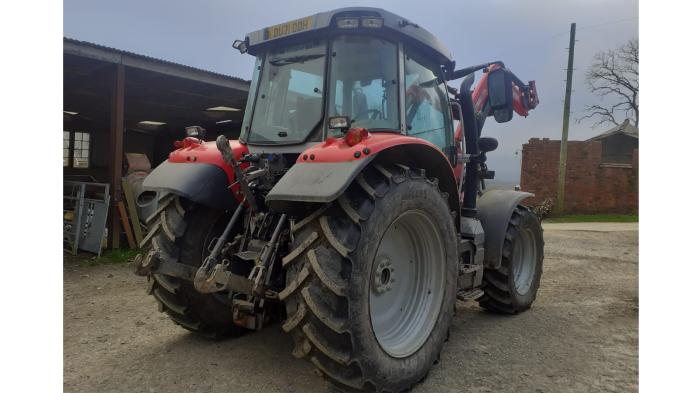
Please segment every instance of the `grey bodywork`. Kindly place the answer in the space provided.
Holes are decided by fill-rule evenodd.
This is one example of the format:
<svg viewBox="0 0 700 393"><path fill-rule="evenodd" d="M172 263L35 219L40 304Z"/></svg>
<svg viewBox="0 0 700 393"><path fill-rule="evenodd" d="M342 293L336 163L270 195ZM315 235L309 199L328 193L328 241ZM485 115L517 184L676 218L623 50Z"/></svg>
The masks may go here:
<svg viewBox="0 0 700 393"><path fill-rule="evenodd" d="M232 193L228 188L228 179L226 173L219 167L213 164L199 163L173 163L165 161L153 170L146 178L143 183L143 189L151 191L158 191L163 190L186 198L194 202L217 209L228 210L235 208L238 204Z"/></svg>
<svg viewBox="0 0 700 393"><path fill-rule="evenodd" d="M485 247L484 266L493 269L500 267L501 263L503 243L511 216L517 205L523 200L534 195L526 192L507 190L491 190L484 193L477 201L477 217L480 221L483 227L485 234Z"/></svg>
<svg viewBox="0 0 700 393"><path fill-rule="evenodd" d="M275 185L266 197L266 202L271 208L279 210L288 202L299 202L326 203L334 201L342 194L361 171L373 160L374 156L348 162L326 163L298 163L292 166L287 172Z"/></svg>
<svg viewBox="0 0 700 393"><path fill-rule="evenodd" d="M415 43L418 48L439 61L441 65L449 65L452 61L451 54L445 45L431 33L414 23L400 16L379 8L361 7L348 7L320 13L312 15L314 27L306 31L291 34L271 39L266 39L266 29L257 30L246 35L248 50L251 55L256 55L274 43L292 38L302 40L312 36L319 37L324 31L334 27L332 25L334 17L347 15L349 13L354 14L375 15L384 19L383 26L380 30L383 35L394 35L409 39ZM372 33L372 29L365 29L364 33Z"/></svg>

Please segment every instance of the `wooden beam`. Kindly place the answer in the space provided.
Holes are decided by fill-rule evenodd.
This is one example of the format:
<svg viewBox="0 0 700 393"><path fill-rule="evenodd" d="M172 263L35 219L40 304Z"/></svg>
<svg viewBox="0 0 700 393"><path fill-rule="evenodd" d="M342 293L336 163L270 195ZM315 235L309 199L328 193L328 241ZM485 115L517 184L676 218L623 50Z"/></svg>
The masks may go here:
<svg viewBox="0 0 700 393"><path fill-rule="evenodd" d="M137 210L136 202L131 186L127 180L127 178L122 178L122 183L124 194L127 204L128 211L133 229L133 231L137 244L141 243L143 238L142 235L141 225Z"/></svg>
<svg viewBox="0 0 700 393"><path fill-rule="evenodd" d="M122 226L126 234L129 248L134 249L138 248L135 242L131 229L129 222L129 218L126 211L123 201L119 201L117 204L119 215L121 219Z"/></svg>
<svg viewBox="0 0 700 393"><path fill-rule="evenodd" d="M125 88L125 67L119 63L115 68L111 93L111 121L109 143L109 174L111 195L112 211L112 248L115 249L119 248L119 244L120 228L118 216L118 205L122 198L121 185L123 150L124 124Z"/></svg>
<svg viewBox="0 0 700 393"><path fill-rule="evenodd" d="M243 91L247 92L249 88L250 82L236 78L167 61L151 58L141 55L120 51L115 49L88 44L64 39L63 46L64 55L72 55L116 64L145 70L181 78Z"/></svg>
<svg viewBox="0 0 700 393"><path fill-rule="evenodd" d="M207 100L219 101L218 105L223 105L230 106L241 105L244 107L238 107L243 111L246 103L248 92L246 91L236 91L237 94L225 94L229 92L222 92L225 93L220 95L212 94L202 94L193 92L189 92L184 90L178 89L170 89L174 93L194 97L201 98ZM233 103L234 100L237 103Z"/></svg>

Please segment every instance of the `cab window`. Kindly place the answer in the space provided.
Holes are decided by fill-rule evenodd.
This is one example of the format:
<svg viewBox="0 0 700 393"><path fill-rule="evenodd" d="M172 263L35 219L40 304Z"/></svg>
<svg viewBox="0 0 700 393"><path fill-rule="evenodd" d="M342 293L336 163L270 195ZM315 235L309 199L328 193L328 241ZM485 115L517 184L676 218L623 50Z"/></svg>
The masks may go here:
<svg viewBox="0 0 700 393"><path fill-rule="evenodd" d="M405 74L406 98L405 102L407 134L429 141L445 152L452 133L451 119L448 110L447 94L444 82L441 80L438 66L432 64L421 56L407 49L405 55Z"/></svg>
<svg viewBox="0 0 700 393"><path fill-rule="evenodd" d="M353 127L362 127L372 130L399 130L398 77L398 48L396 44L377 38L362 36L340 36L333 41L330 74L330 87L328 116L349 116Z"/></svg>

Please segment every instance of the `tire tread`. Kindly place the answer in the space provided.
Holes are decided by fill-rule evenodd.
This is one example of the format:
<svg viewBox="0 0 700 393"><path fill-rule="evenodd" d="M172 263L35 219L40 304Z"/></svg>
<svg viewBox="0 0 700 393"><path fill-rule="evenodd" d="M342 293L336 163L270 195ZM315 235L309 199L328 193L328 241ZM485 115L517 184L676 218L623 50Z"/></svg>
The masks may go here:
<svg viewBox="0 0 700 393"><path fill-rule="evenodd" d="M292 228L297 232L295 244L300 249L309 251L300 252L296 247L286 262L287 276L287 286L280 294L280 298L286 302L288 319L283 323L283 330L291 334L294 340L293 356L298 357L307 357L327 380L344 391L375 391L383 382L373 380L373 371L363 372L353 354L352 339L348 330L350 317L348 310L347 286L356 244L347 244L346 238L354 238L337 232L343 230L328 220L330 212L352 224L359 231L378 200L384 197L390 188L408 180L420 180L438 189L437 182L426 178L425 171L412 169L406 166L373 164L359 175L351 186L354 191L348 191L330 206L325 206L301 221ZM313 233L319 234L309 246L305 240ZM362 206L362 212L358 211L358 206Z"/></svg>
<svg viewBox="0 0 700 393"><path fill-rule="evenodd" d="M481 297L477 299L481 307L489 311L502 314L517 314L530 308L532 304L519 304L515 300L515 291L511 287L509 283L510 278L509 275L512 264L512 252L517 232L522 225L524 216L528 214L534 214L526 207L518 205L513 212L509 221L502 252L502 259L501 266L496 269L484 268L483 284L482 288L484 293ZM537 262L541 266L543 254L539 253ZM536 293L539 284L539 277L534 284Z"/></svg>
<svg viewBox="0 0 700 393"><path fill-rule="evenodd" d="M149 277L150 293L156 301L159 309L169 316L171 320L185 329L209 338L217 338L233 334L239 334L243 332L233 324L232 319L230 324L224 322L221 313L230 314L229 308L211 295L200 294L194 290L191 282L161 274L151 274ZM191 218L203 213L202 209L192 208L188 211L181 202L179 197L172 197L162 200L168 205L159 207L159 212L149 218L150 247L146 252L155 252L159 260L186 263L185 257L191 256L193 249L201 246L186 233L190 230L198 232L198 228L189 228Z"/></svg>

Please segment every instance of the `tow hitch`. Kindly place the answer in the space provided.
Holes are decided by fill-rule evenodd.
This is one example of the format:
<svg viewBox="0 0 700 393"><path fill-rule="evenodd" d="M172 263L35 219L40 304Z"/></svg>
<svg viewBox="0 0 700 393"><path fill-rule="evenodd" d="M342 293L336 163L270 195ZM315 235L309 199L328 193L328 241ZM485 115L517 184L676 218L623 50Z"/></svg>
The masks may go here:
<svg viewBox="0 0 700 393"><path fill-rule="evenodd" d="M244 209L244 204L240 203L228 223L224 231L218 239L209 255L197 271L193 283L196 290L202 293L213 293L225 290L228 283L230 274L222 264L217 264L218 257L226 241Z"/></svg>

